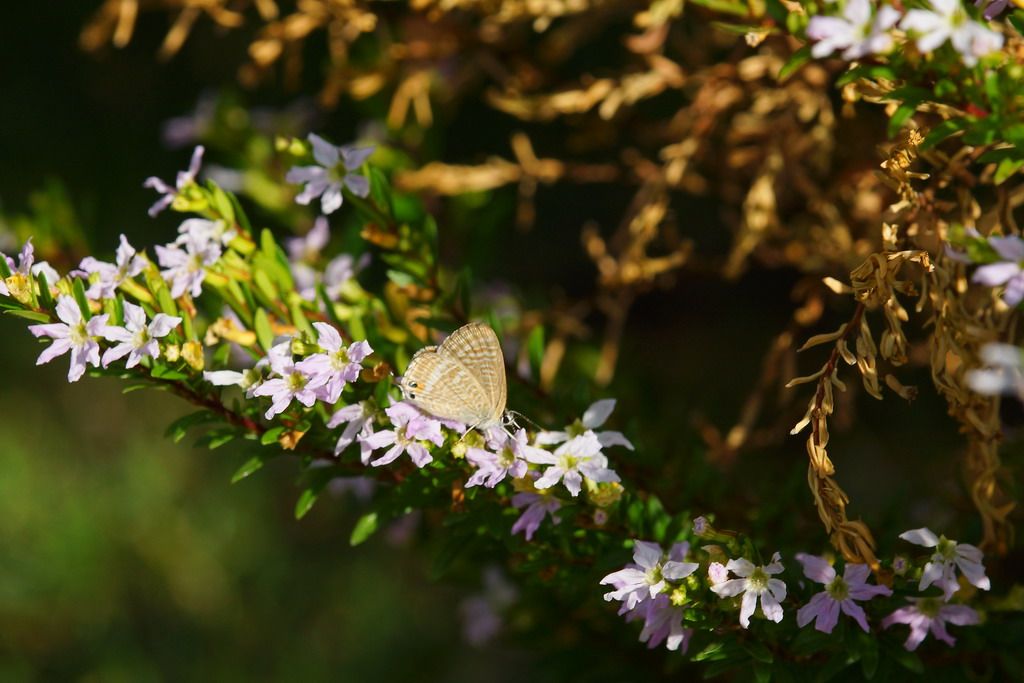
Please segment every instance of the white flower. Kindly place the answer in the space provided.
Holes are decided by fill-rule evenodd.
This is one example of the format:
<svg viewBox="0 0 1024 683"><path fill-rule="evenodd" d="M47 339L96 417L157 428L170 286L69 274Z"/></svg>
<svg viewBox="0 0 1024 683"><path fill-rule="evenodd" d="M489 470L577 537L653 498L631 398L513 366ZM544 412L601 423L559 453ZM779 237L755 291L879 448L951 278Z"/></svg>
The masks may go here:
<svg viewBox="0 0 1024 683"><path fill-rule="evenodd" d="M822 58L842 49L842 59L853 60L869 54L885 53L893 48L893 38L888 32L899 19L900 13L890 5L882 5L872 21L872 8L869 0L848 0L841 17L816 16L811 18L807 30L807 36L817 41L810 53L816 58Z"/></svg>
<svg viewBox="0 0 1024 683"><path fill-rule="evenodd" d="M749 628L749 621L756 609L759 597L764 616L773 622L780 622L784 616L781 601L785 599L787 593L785 583L779 579L770 577L784 570L779 553L775 552L769 565L756 566L746 559L731 560L725 565L725 569L740 578L723 580L713 583L711 590L723 598L731 597L743 593L739 622L745 628Z"/></svg>
<svg viewBox="0 0 1024 683"><path fill-rule="evenodd" d="M605 600L618 600L623 602L624 609L631 610L639 603L656 596L666 588L666 580L673 581L681 580L696 571L699 565L695 563L681 561L685 556L688 549L688 544L676 544L672 549L669 558L665 558L662 548L656 543L640 541L635 541L633 559L634 565L612 573L601 579L600 583L611 585L616 589L605 594Z"/></svg>
<svg viewBox="0 0 1024 683"><path fill-rule="evenodd" d="M988 343L981 348L980 359L986 368L969 370L966 374L967 384L972 390L981 394L990 395L1006 394L1024 397L1024 375L1021 370L1024 359L1021 348L1010 344L998 343Z"/></svg>
<svg viewBox="0 0 1024 683"><path fill-rule="evenodd" d="M982 590L990 590L990 582L986 575L982 560L983 556L982 551L973 545L957 543L942 536L937 536L926 527L905 532L898 537L902 539L920 546L937 549L925 566L920 581L918 589L922 591L934 583L943 589L946 602L959 588L955 569L959 568L970 584Z"/></svg>
<svg viewBox="0 0 1024 683"><path fill-rule="evenodd" d="M210 220L199 218L192 218L184 220L179 227L179 236L174 243L186 245L192 244L198 248L205 248L209 243L214 242L225 245L229 244L238 234L237 230L230 226L224 220Z"/></svg>
<svg viewBox="0 0 1024 683"><path fill-rule="evenodd" d="M359 168L373 152L373 147L358 147L351 145L336 147L317 135L310 133L308 138L312 145L314 158L319 165L293 167L286 175L286 182L306 184L303 190L296 198L296 202L307 206L315 197L320 197L323 214L329 214L341 207L343 201L342 186L347 187L355 196L364 197L369 194L370 186L368 179L355 173L355 169Z"/></svg>
<svg viewBox="0 0 1024 683"><path fill-rule="evenodd" d="M86 291L86 295L89 299L98 300L115 297L117 289L124 281L139 274L145 268L147 261L143 256L139 255L122 233L120 237L120 244L116 252L115 263L111 263L100 261L90 256L83 259L79 267L87 275L97 275L96 280L92 282Z"/></svg>
<svg viewBox="0 0 1024 683"><path fill-rule="evenodd" d="M149 177L144 182L144 186L155 190L163 196L152 205L148 212L152 218L172 204L179 193L189 185L194 183L202 162L204 151L203 146L197 146L192 155L188 169L177 174L175 186L173 187L156 177Z"/></svg>
<svg viewBox="0 0 1024 683"><path fill-rule="evenodd" d="M88 364L99 367L100 359L98 339L106 325L108 315L97 315L86 321L76 301L71 296L63 295L57 299L56 310L57 316L63 322L28 326L29 331L36 337L44 336L53 339L53 343L42 352L37 360L37 365L47 363L51 360L70 351L70 366L68 374L68 382L74 382L81 378Z"/></svg>
<svg viewBox="0 0 1024 683"><path fill-rule="evenodd" d="M206 267L215 263L221 256L221 246L216 242L206 242L204 246L192 241L186 241L183 248L175 244L155 247L159 263L165 269L160 272L164 279L171 283L171 296L175 298L182 296L186 291L190 291L193 297L198 297L202 291L202 283L205 278Z"/></svg>
<svg viewBox="0 0 1024 683"><path fill-rule="evenodd" d="M1002 35L970 19L960 0L929 0L935 11L918 9L909 10L900 23L900 28L916 36L917 48L923 52L932 52L948 40L960 55L967 66L975 65L978 59L1000 49L1004 43Z"/></svg>
<svg viewBox="0 0 1024 683"><path fill-rule="evenodd" d="M182 318L161 313L155 315L152 321L147 326L145 311L139 306L126 301L124 305L125 327L107 326L101 333L105 339L119 343L105 351L102 358L102 366L106 367L112 362L128 355L126 368L134 368L145 355L154 358L159 357L159 345L157 340L169 334L176 326L182 322Z"/></svg>
<svg viewBox="0 0 1024 683"><path fill-rule="evenodd" d="M562 443L574 437L582 435L587 431L592 431L604 424L614 409L616 403L615 399L603 399L592 404L584 413L581 419L568 426L562 431L542 431L537 434L535 441L538 445L550 445ZM606 431L594 433L602 447L621 445L633 450L634 448L630 441L620 432L614 431Z"/></svg>
<svg viewBox="0 0 1024 683"><path fill-rule="evenodd" d="M620 480L617 474L607 467L608 463L607 457L601 453L601 444L593 432L589 431L582 435L575 437L563 444L552 454L540 449L532 450L524 455L529 462L550 465L535 483L536 489L547 489L561 481L573 497L578 496L584 478L599 483L616 482Z"/></svg>
<svg viewBox="0 0 1024 683"><path fill-rule="evenodd" d="M373 405L367 401L342 407L334 413L327 424L328 428L333 429L343 424L348 424L337 442L335 448L335 455L339 454L358 439L361 452L361 460L364 465L369 462L373 449L365 441L374 435L373 420L375 412Z"/></svg>

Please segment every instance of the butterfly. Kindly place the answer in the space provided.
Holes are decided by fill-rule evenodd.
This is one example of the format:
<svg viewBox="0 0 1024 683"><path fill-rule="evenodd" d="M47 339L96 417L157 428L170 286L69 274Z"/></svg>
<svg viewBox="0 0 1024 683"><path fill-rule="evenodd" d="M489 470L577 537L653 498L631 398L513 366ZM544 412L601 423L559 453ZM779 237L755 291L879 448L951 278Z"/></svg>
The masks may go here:
<svg viewBox="0 0 1024 683"><path fill-rule="evenodd" d="M425 347L414 354L399 385L404 397L421 410L438 418L454 420L465 424L471 428L484 429L495 426L503 426L506 410L507 390L504 360L499 341L493 329L484 323L474 322L458 328L438 346Z"/></svg>

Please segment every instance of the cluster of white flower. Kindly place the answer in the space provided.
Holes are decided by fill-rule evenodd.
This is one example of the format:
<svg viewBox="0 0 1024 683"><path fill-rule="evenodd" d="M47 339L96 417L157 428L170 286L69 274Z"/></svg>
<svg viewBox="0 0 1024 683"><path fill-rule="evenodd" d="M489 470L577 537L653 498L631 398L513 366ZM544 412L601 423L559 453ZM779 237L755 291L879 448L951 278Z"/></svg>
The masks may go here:
<svg viewBox="0 0 1024 683"><path fill-rule="evenodd" d="M999 50L1003 44L1003 35L970 18L961 0L929 0L931 9L912 9L903 14L893 5L881 4L874 10L871 0L848 0L840 4L841 12L839 16L816 16L811 18L807 28L807 36L816 42L810 51L813 57L822 58L837 52L846 60L860 59L868 55L890 53L900 40L905 34L922 53L931 53L948 41L967 66L974 66L979 59ZM897 28L903 33L894 33Z"/></svg>
<svg viewBox="0 0 1024 683"><path fill-rule="evenodd" d="M640 640L653 647L665 640L669 650L686 649L693 630L683 626L685 606L693 602L701 585L695 573L700 564L685 561L690 547L685 543L674 544L667 556L656 543L635 541L633 563L600 581L615 588L604 599L622 601L620 612L627 620L644 619ZM990 588L979 548L945 539L924 528L901 533L900 538L936 550L923 567L917 590L923 591L933 585L942 589L943 597L920 596L907 599L912 604L895 610L881 621L882 629L898 623L911 625L911 633L904 645L907 650L915 650L929 633L952 646L955 641L945 628L946 624L965 625L978 623L978 614L966 605L949 604L949 600L959 588L956 572L958 568L967 582L985 591ZM847 563L842 576L823 558L798 552L796 559L802 564L804 577L825 587L797 610L797 624L801 628L813 622L816 630L831 634L842 613L853 619L864 632L870 632L866 614L858 602L893 594L889 586L869 584L870 568L863 564ZM757 565L745 558L708 562L707 587L723 600L740 596L739 624L746 629L759 604L764 618L777 623L783 620L787 586L778 576L785 571L779 552L774 554L768 564ZM702 516L694 521L694 534L707 537L710 527ZM906 561L898 557L893 566L899 576L906 572Z"/></svg>

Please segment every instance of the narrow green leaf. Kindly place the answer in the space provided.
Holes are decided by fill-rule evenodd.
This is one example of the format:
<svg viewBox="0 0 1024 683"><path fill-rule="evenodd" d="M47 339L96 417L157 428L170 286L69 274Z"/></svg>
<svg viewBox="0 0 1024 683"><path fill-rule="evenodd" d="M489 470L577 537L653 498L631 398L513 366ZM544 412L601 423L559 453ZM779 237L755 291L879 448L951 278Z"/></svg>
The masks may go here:
<svg viewBox="0 0 1024 683"><path fill-rule="evenodd" d="M1024 159L1017 159L1005 158L998 164L993 180L996 185L1000 185L1021 169L1024 164Z"/></svg>
<svg viewBox="0 0 1024 683"><path fill-rule="evenodd" d="M165 437L170 438L176 443L186 436L187 430L199 425L215 421L218 419L215 413L207 410L200 410L181 417L171 423L165 431ZM142 388L147 385L137 385Z"/></svg>
<svg viewBox="0 0 1024 683"><path fill-rule="evenodd" d="M899 133L904 123L916 112L916 104L907 104L905 103L897 108L890 120L888 124L887 131L889 138L895 138Z"/></svg>
<svg viewBox="0 0 1024 683"><path fill-rule="evenodd" d="M54 301L49 289L49 284L43 272L39 272L35 277L39 288L39 302L42 307L48 309L53 309L54 305Z"/></svg>
<svg viewBox="0 0 1024 683"><path fill-rule="evenodd" d="M927 150L954 134L965 129L970 122L966 119L961 118L959 119L950 119L943 122L931 129L919 146L919 150Z"/></svg>
<svg viewBox="0 0 1024 683"><path fill-rule="evenodd" d="M363 515L357 522L350 536L350 545L354 547L359 545L366 541L377 530L378 524L378 517L376 512L372 512Z"/></svg>
<svg viewBox="0 0 1024 683"><path fill-rule="evenodd" d="M527 342L528 353L531 366L538 375L542 366L545 349L545 331L543 325L536 325L529 334Z"/></svg>
<svg viewBox="0 0 1024 683"><path fill-rule="evenodd" d="M154 366L151 372L151 376L157 379L172 381L181 381L190 379L189 375L173 369L168 366L161 364L159 364Z"/></svg>
<svg viewBox="0 0 1024 683"><path fill-rule="evenodd" d="M51 316L46 314L28 310L16 309L4 310L5 314L29 320L34 322L47 323L51 321Z"/></svg>
<svg viewBox="0 0 1024 683"><path fill-rule="evenodd" d="M6 279L12 275L12 273L7 262L6 258L0 255L0 278Z"/></svg>
<svg viewBox="0 0 1024 683"><path fill-rule="evenodd" d="M92 316L85 293L84 284L80 278L75 278L73 281L72 291L75 299L80 309L85 320L89 320Z"/></svg>
<svg viewBox="0 0 1024 683"><path fill-rule="evenodd" d="M794 52L780 70L777 79L779 83L784 82L790 77L811 59L811 45L806 45Z"/></svg>
<svg viewBox="0 0 1024 683"><path fill-rule="evenodd" d="M231 479L231 484L234 484L246 478L263 467L264 463L264 459L260 456L254 456L244 463L233 475Z"/></svg>
<svg viewBox="0 0 1024 683"><path fill-rule="evenodd" d="M264 351L269 351L273 344L274 335L267 315L265 309L257 308L254 318L254 332L256 333L257 339Z"/></svg>
<svg viewBox="0 0 1024 683"><path fill-rule="evenodd" d="M281 435L286 429L282 426L276 426L265 431L260 438L260 443L263 445L269 445L276 444Z"/></svg>
<svg viewBox="0 0 1024 683"><path fill-rule="evenodd" d="M294 513L296 519L302 519L308 513L315 503L319 495L319 491L315 491L311 489L306 489L301 494L296 504Z"/></svg>

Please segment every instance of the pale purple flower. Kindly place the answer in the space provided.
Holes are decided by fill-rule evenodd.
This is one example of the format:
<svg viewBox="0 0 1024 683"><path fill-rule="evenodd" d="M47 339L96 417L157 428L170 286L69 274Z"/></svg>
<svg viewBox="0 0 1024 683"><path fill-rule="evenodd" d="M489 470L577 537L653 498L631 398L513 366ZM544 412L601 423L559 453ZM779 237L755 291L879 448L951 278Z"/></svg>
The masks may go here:
<svg viewBox="0 0 1024 683"><path fill-rule="evenodd" d="M1017 236L1001 237L995 236L988 239L989 243L993 248L1004 260L999 262L983 265L977 269L972 277L972 281L990 287L1005 285L1003 299L1008 306L1015 307L1024 299L1024 270L1021 265L1024 260L1024 240Z"/></svg>
<svg viewBox="0 0 1024 683"><path fill-rule="evenodd" d="M739 622L745 628L749 628L749 621L756 609L760 597L762 611L765 617L777 623L783 619L783 610L780 602L786 598L786 586L784 581L771 577L784 571L779 552L773 555L771 563L763 566L756 566L746 559L732 559L725 565L725 569L740 578L717 581L712 580L711 590L723 598L732 597L743 593Z"/></svg>
<svg viewBox="0 0 1024 683"><path fill-rule="evenodd" d="M960 588L956 576L956 568L959 568L969 583L982 590L990 590L990 583L982 563L983 555L981 550L970 544L960 544L943 536L937 536L928 528L921 528L901 533L899 538L920 546L936 549L929 562L925 565L920 581L918 589L922 591L934 583L942 588L946 602Z"/></svg>
<svg viewBox="0 0 1024 683"><path fill-rule="evenodd" d="M287 239L285 243L291 262L315 262L319 257L322 250L329 243L330 237L329 223L326 217L321 215L316 218L314 225L306 235Z"/></svg>
<svg viewBox="0 0 1024 683"><path fill-rule="evenodd" d="M394 430L381 430L362 440L372 451L389 446L389 450L382 456L371 462L371 466L381 466L393 462L405 451L417 467L423 467L434 459L422 442L426 441L437 446L443 445L444 441L440 422L425 415L412 405L404 402L398 402L385 410L392 423Z"/></svg>
<svg viewBox="0 0 1024 683"><path fill-rule="evenodd" d="M221 255L221 246L215 242L206 242L204 246L188 240L184 245L184 249L175 244L164 246L157 245L155 248L160 265L165 269L160 272L163 278L171 284L171 296L175 298L180 297L187 291L195 298L201 294L207 267L217 262Z"/></svg>
<svg viewBox="0 0 1024 683"><path fill-rule="evenodd" d="M203 379L215 386L238 386L246 391L246 396L251 398L256 387L263 378L259 370L260 365L258 363L256 367L239 372L239 371L224 370L218 371L203 371ZM261 359L261 364L266 358Z"/></svg>
<svg viewBox="0 0 1024 683"><path fill-rule="evenodd" d="M904 576L910 566L909 561L905 557L897 555L893 557L891 565L893 572L896 576Z"/></svg>
<svg viewBox="0 0 1024 683"><path fill-rule="evenodd" d="M1024 374L1021 369L1024 362L1021 348L1010 344L998 343L990 343L983 346L980 351L980 360L987 367L969 370L965 376L968 385L972 390L984 395L996 395L1003 394L1014 395L1020 398L1024 397Z"/></svg>
<svg viewBox="0 0 1024 683"><path fill-rule="evenodd" d="M708 577L712 587L722 584L729 579L729 571L726 566L719 562L710 562L708 570Z"/></svg>
<svg viewBox="0 0 1024 683"><path fill-rule="evenodd" d="M5 258L12 273L17 273L27 278L31 275L37 276L41 274L45 277L49 285L53 286L61 277L51 265L44 261L36 263L34 255L34 247L31 236L23 246L18 258L17 267L12 259L2 254L0 256ZM2 279L0 279L0 293L9 297L9 291Z"/></svg>
<svg viewBox="0 0 1024 683"><path fill-rule="evenodd" d="M599 583L613 586L614 590L604 594L605 600L618 600L623 602L625 609L632 609L639 603L649 598L653 598L664 590L667 585L666 581L678 581L692 574L700 566L695 563L682 561L688 550L688 543L676 544L667 558L659 545L651 542L635 541L634 545L633 564L623 569L605 576Z"/></svg>
<svg viewBox="0 0 1024 683"><path fill-rule="evenodd" d="M837 623L840 611L853 618L865 632L869 631L865 611L854 601L865 601L879 595L888 596L892 594L892 590L885 586L868 584L866 580L870 574L870 567L863 564L847 564L842 577L838 576L834 568L821 557L800 553L795 557L803 566L804 574L808 579L826 586L826 590L815 594L808 603L798 610L797 621L799 627L803 627L814 620L816 630L826 633L831 633Z"/></svg>
<svg viewBox="0 0 1024 683"><path fill-rule="evenodd" d="M484 587L482 593L469 596L460 603L459 612L462 619L462 631L464 639L473 646L480 646L493 639L501 630L503 623L500 613L514 603L518 597L518 592L496 565L485 568L483 575Z"/></svg>
<svg viewBox="0 0 1024 683"><path fill-rule="evenodd" d="M693 630L682 626L683 610L682 606L673 604L669 596L665 594L660 594L638 605L632 611L632 618L643 617L644 625L639 638L640 642L647 643L649 649L657 648L664 641L668 650L686 653Z"/></svg>
<svg viewBox="0 0 1024 683"><path fill-rule="evenodd" d="M593 431L604 424L614 409L616 403L615 399L603 399L592 404L584 413L581 419L568 426L562 431L542 431L537 434L535 441L538 445L550 445L562 443L572 438L583 435L586 431ZM609 447L619 445L624 446L630 450L634 449L633 445L621 432L613 431L603 431L595 434L602 447Z"/></svg>
<svg viewBox="0 0 1024 683"><path fill-rule="evenodd" d="M318 297L317 285L322 285L328 301L338 301L346 284L356 276L370 262L370 254L364 254L357 262L350 254L341 254L330 261L322 272L303 262L292 262L292 272L297 290L302 298L308 301L315 301Z"/></svg>
<svg viewBox="0 0 1024 683"><path fill-rule="evenodd" d="M692 525L693 533L698 536L703 536L712 527L705 516L699 516L693 520Z"/></svg>
<svg viewBox="0 0 1024 683"><path fill-rule="evenodd" d="M146 314L143 307L124 301L125 326L121 327L117 326L107 326L102 332L103 338L119 343L106 350L102 357L102 366L106 367L112 362L128 355L125 368L133 368L145 357L158 358L160 352L157 340L169 334L176 326L182 322L182 318L161 313L155 315L152 321L147 325Z"/></svg>
<svg viewBox="0 0 1024 683"><path fill-rule="evenodd" d="M322 211L326 216L341 207L343 200L342 187L346 187L357 197L367 197L371 188L367 178L355 172L374 151L373 147L358 147L351 145L336 147L312 132L308 137L313 149L313 155L318 165L293 167L286 175L286 182L306 184L303 190L296 198L296 202L303 205L309 204L314 199L320 196Z"/></svg>
<svg viewBox="0 0 1024 683"><path fill-rule="evenodd" d="M976 0L975 5L977 8L985 5L988 3L983 13L984 18L988 20L992 20L1008 8L1010 4L1010 0Z"/></svg>
<svg viewBox="0 0 1024 683"><path fill-rule="evenodd" d="M154 189L162 195L151 207L148 212L150 216L154 217L169 206L170 206L179 193L189 185L195 183L202 161L204 147L200 145L195 148L187 170L178 172L174 188L157 177L150 177L145 180L143 186Z"/></svg>
<svg viewBox="0 0 1024 683"><path fill-rule="evenodd" d="M272 404L264 416L269 419L282 412L295 400L307 407L311 407L316 401L316 391L309 386L309 377L298 369L292 358L290 339L272 347L267 355L273 375L261 383L253 390L253 396L271 396Z"/></svg>
<svg viewBox="0 0 1024 683"><path fill-rule="evenodd" d="M808 38L818 41L811 50L812 56L820 59L842 49L842 59L849 60L858 59L866 55L890 52L893 46L893 39L888 31L897 23L901 14L890 5L882 5L876 15L872 18L872 6L869 0L849 0L844 7L841 17L815 16L811 18L807 28Z"/></svg>
<svg viewBox="0 0 1024 683"><path fill-rule="evenodd" d="M373 352L367 341L358 341L346 347L338 331L329 323L313 322L318 334L318 344L323 352L312 354L298 363L297 367L310 377L310 387L318 390L318 398L332 405L337 402L345 385L357 380L362 367L362 361Z"/></svg>
<svg viewBox="0 0 1024 683"><path fill-rule="evenodd" d="M106 299L115 297L117 288L126 280L137 275L143 271L147 263L146 259L135 251L122 233L120 237L120 244L116 250L115 263L104 262L90 256L83 259L78 267L88 277L95 274L96 279L91 282L86 292L87 298L94 300Z"/></svg>
<svg viewBox="0 0 1024 683"><path fill-rule="evenodd" d="M373 449L367 444L367 440L374 434L373 423L375 412L374 406L369 401L365 401L346 406L336 411L331 417L327 424L328 429L334 429L345 423L346 427L337 441L334 453L338 455L358 439L361 452L361 460L364 465L368 463Z"/></svg>
<svg viewBox="0 0 1024 683"><path fill-rule="evenodd" d="M511 534L515 534L523 530L526 541L531 541L533 536L546 516L550 516L553 524L559 524L561 520L557 514L562 502L545 490L537 491L524 491L516 493L511 500L512 505L517 509L525 509L512 527ZM527 476L532 476L529 472Z"/></svg>
<svg viewBox="0 0 1024 683"><path fill-rule="evenodd" d="M1003 46L1003 39L1002 35L970 19L960 0L929 0L934 10L910 9L900 23L900 28L910 33L915 37L918 49L925 53L933 51L949 40L960 55L967 66L975 65L978 59L998 50Z"/></svg>
<svg viewBox="0 0 1024 683"><path fill-rule="evenodd" d="M223 245L227 245L238 236L238 232L224 220L211 220L200 218L190 218L183 221L179 228L179 236L174 243L186 245L192 244L199 250L205 249L209 243L213 242Z"/></svg>
<svg viewBox="0 0 1024 683"><path fill-rule="evenodd" d="M946 623L957 625L971 625L979 623L980 619L976 611L965 605L944 604L937 598L907 598L913 604L898 609L883 619L881 623L883 628L887 628L894 623L910 625L910 634L904 645L906 650L914 651L927 636L929 632L936 638L951 646L955 645L955 638L946 631Z"/></svg>
<svg viewBox="0 0 1024 683"><path fill-rule="evenodd" d="M36 337L49 337L55 341L41 353L37 360L37 365L45 364L57 357L70 351L70 366L68 374L68 382L74 382L81 378L88 364L99 367L100 363L99 345L98 340L104 329L109 316L106 314L95 316L86 321L74 298L66 295L60 295L56 304L56 313L61 323L31 325L28 329Z"/></svg>
<svg viewBox="0 0 1024 683"><path fill-rule="evenodd" d="M466 488L482 484L488 488L493 488L507 477L515 479L524 477L528 468L527 453L542 450L529 445L526 430L521 428L512 437L501 427L492 427L486 431L486 445L489 450L473 447L467 449L466 458L478 468L466 483Z"/></svg>
<svg viewBox="0 0 1024 683"><path fill-rule="evenodd" d="M600 452L602 445L594 433L589 431L580 436L576 436L560 446L553 454L540 449L530 451L525 457L532 463L549 465L534 485L539 489L549 488L561 481L573 497L578 496L584 478L597 483L619 482L619 477L615 472L607 467L609 459Z"/></svg>

